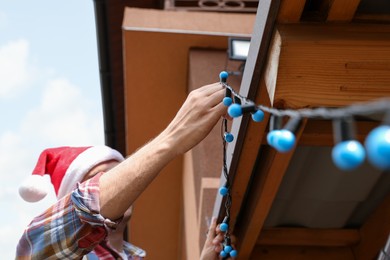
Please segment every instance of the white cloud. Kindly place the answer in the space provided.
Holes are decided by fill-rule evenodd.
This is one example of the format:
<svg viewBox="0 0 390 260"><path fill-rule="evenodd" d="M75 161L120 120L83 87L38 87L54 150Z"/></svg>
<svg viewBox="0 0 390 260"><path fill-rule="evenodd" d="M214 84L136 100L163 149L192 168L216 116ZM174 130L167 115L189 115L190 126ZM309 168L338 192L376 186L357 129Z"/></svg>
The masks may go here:
<svg viewBox="0 0 390 260"><path fill-rule="evenodd" d="M23 133L33 135L43 141L51 143L55 143L65 145L88 145L102 143L102 134L103 132L101 115L96 113L94 108L90 107L91 102L88 99L88 97L83 97L79 87L73 85L67 79L58 79L50 80L44 90L42 97L42 101L39 107L31 110L23 124Z"/></svg>
<svg viewBox="0 0 390 260"><path fill-rule="evenodd" d="M15 94L20 93L21 90L26 87L31 78L33 74L33 68L29 66L28 62L29 52L29 44L27 40L21 39L19 40L11 41L4 45L0 47L0 76L1 80L0 85L0 98L2 98L15 95Z"/></svg>

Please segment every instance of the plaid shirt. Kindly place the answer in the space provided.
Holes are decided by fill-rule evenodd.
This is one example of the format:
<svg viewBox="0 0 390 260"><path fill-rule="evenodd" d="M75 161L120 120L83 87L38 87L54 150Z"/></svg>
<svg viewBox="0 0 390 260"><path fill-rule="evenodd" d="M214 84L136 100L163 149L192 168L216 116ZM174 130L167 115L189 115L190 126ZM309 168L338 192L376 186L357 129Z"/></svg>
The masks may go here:
<svg viewBox="0 0 390 260"><path fill-rule="evenodd" d="M99 174L79 185L77 189L57 202L42 214L36 217L26 229L17 246L17 259L81 259L85 256L89 259L143 259L145 252L141 249L124 241L123 247L124 251L121 254L109 245L106 240L109 230L114 229L120 220L115 222L105 218L100 214L99 197L99 179L102 174Z"/></svg>

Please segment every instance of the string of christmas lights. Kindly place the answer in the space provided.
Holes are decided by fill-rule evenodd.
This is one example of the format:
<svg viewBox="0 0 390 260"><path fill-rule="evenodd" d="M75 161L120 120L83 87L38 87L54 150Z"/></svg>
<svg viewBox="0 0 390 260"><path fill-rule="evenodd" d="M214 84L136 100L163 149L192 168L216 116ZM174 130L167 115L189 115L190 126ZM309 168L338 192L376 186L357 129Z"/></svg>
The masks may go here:
<svg viewBox="0 0 390 260"><path fill-rule="evenodd" d="M332 150L332 160L337 167L342 170L353 170L363 163L366 157L373 166L381 170L390 171L390 99L379 99L371 102L355 104L348 106L337 108L315 108L311 109L307 108L295 110L289 109L284 110L272 108L262 105L257 105L251 100L238 94L234 89L227 84L228 72L222 71L219 76L221 84L225 87L226 93L222 103L228 107L228 114L233 118L239 117L246 113L250 113L253 121L258 122L263 121L265 112L270 114L270 120L269 124L270 130L267 135L267 140L268 144L279 152L283 153L288 152L295 146L296 140L295 134L299 129L303 118L311 119L320 118L333 121L333 126L335 145ZM229 175L226 163L226 145L234 140L234 136L228 132L227 125L227 120L223 119L221 131L223 142L223 170L225 178L225 185L219 189L220 195L226 196L225 205L225 217L220 225L221 231L225 232L225 240L223 244L223 249L220 254L221 258L236 257L238 252L231 247L229 227L231 200ZM355 139L355 134L354 117L372 115L382 113L384 113L384 118L381 125L372 130L367 136L363 145ZM282 126L283 117L290 117L286 124Z"/></svg>
<svg viewBox="0 0 390 260"><path fill-rule="evenodd" d="M267 107L263 105L257 105L252 101L240 95L231 87L226 83L228 74L225 70L220 73L220 82L226 89L226 94L223 102L228 108L228 114L234 118L241 116L245 113L251 113L252 119L256 122L261 122L264 118L264 112L271 114L270 123L270 130L267 136L267 140L268 144L280 152L288 152L295 146L295 134L298 129L303 118L313 119L314 118L321 118L333 121L334 129L335 146L332 151L332 158L337 167L343 170L349 170L354 169L364 162L366 156L372 165L382 170L390 170L390 99L379 99L371 102L355 104L339 108L318 108L310 109L308 108L295 110L289 109L283 110ZM381 125L370 132L365 141L364 146L355 140L354 116L374 115L382 112L385 116ZM289 119L285 126L281 126L282 118L287 116Z"/></svg>
<svg viewBox="0 0 390 260"><path fill-rule="evenodd" d="M223 171L225 179L225 184L218 190L221 195L226 197L225 204L225 217L220 225L220 229L224 234L223 250L219 253L222 258L232 257L233 258L237 257L238 253L231 245L231 241L229 229L230 215L230 210L232 202L230 191L230 183L227 165L226 160L227 158L226 153L226 149L227 143L232 142L234 138L232 134L228 132L227 125L227 120L225 117L222 121L221 133L222 137L223 149Z"/></svg>

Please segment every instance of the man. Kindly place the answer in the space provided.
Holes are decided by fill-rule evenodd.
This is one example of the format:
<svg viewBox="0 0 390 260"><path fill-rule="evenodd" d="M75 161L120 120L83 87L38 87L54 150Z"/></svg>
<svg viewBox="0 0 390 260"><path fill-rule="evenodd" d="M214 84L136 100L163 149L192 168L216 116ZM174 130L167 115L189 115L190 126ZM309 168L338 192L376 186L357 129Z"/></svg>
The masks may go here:
<svg viewBox="0 0 390 260"><path fill-rule="evenodd" d="M125 160L114 150L107 147L100 148L78 148L66 156L59 156L46 153L40 157L40 161L44 161L44 167L39 163L33 173L34 181L46 173L47 165L54 169L50 175L53 184L59 201L40 216L36 217L26 230L21 238L17 248L17 259L80 259L85 256L95 259L140 259L145 256L145 252L141 249L123 241L123 231L131 214L131 206L138 197L169 162L192 148L205 138L221 117L225 115L226 109L222 102L225 92L221 84L216 83L199 88L191 92L174 118L165 130L147 144ZM219 244L223 240L214 220L211 226L214 231L210 232L202 253L202 259L215 259L220 248ZM20 190L21 196L29 201L35 201L41 199L45 193L34 183L26 183ZM64 164L58 157L65 158Z"/></svg>

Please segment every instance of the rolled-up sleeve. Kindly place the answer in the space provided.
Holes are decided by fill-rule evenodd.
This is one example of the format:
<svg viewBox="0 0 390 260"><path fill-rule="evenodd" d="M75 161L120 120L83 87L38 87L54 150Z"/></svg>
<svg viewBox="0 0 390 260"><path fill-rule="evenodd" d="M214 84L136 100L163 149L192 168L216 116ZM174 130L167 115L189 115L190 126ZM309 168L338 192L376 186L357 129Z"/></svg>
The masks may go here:
<svg viewBox="0 0 390 260"><path fill-rule="evenodd" d="M38 216L29 224L19 242L17 249L17 258L45 259L75 259L79 258L93 250L94 247L105 239L108 233L106 229L114 229L119 221L113 221L106 219L100 214L99 199L99 179L101 175L100 173L84 183L78 185L77 189L57 202L42 214Z"/></svg>

